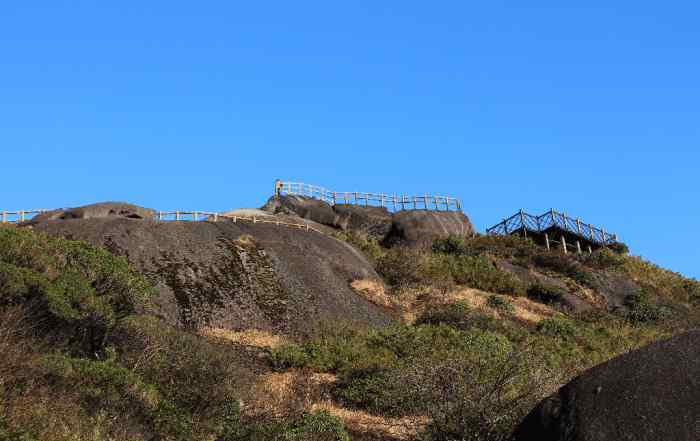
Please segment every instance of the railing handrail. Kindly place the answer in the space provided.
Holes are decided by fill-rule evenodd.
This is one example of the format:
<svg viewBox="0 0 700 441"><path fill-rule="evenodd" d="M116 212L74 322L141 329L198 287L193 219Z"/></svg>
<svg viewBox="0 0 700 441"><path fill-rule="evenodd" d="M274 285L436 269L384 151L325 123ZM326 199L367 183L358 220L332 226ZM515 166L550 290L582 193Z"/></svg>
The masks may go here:
<svg viewBox="0 0 700 441"><path fill-rule="evenodd" d="M555 226L563 230L577 235L594 243L606 246L618 242L618 236L607 232L602 228L596 228L591 224L582 222L579 218L574 219L568 216L564 213L560 213L552 209L541 215L532 215L521 210L512 216L487 229L487 234L492 235L506 235L525 229L532 232L542 233L546 230Z"/></svg>
<svg viewBox="0 0 700 441"><path fill-rule="evenodd" d="M283 226L297 228L322 234L327 234L322 231L306 223L296 223L283 221L271 218L273 216L242 216L216 212L202 211L172 210L174 211L156 211L152 220L164 222L182 221L187 222L210 221L228 220L237 223L238 221L249 222L256 224L273 224L279 226ZM53 210L45 209L38 209L34 210L0 210L0 224L16 224L32 219L28 216L44 213Z"/></svg>
<svg viewBox="0 0 700 441"><path fill-rule="evenodd" d="M454 197L424 194L415 196L380 193L348 191L332 191L320 186L298 182L278 181L276 187L277 194L294 195L309 197L323 201L332 205L343 204L348 204L370 206L378 206L397 211L400 206L402 211L408 207L414 209L420 209L440 211L461 211L461 203L459 199Z"/></svg>

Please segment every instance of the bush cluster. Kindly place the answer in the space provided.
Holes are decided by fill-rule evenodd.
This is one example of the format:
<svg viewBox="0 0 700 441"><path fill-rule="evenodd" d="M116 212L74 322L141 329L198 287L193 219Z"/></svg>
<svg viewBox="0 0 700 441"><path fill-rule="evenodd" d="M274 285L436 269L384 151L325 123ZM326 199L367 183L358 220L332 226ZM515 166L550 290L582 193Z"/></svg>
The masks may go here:
<svg viewBox="0 0 700 441"><path fill-rule="evenodd" d="M562 303L566 294L564 290L558 287L536 283L528 287L527 294L528 298L548 305L557 305Z"/></svg>
<svg viewBox="0 0 700 441"><path fill-rule="evenodd" d="M514 307L512 303L509 299L502 296L496 295L490 295L487 299L487 305L492 308L503 313L510 314L514 312Z"/></svg>
<svg viewBox="0 0 700 441"><path fill-rule="evenodd" d="M115 256L103 249L80 242L38 234L28 230L13 228L0 228L0 306L23 305L39 319L43 319L56 337L78 343L75 347L87 353L95 353L101 350L108 335L118 319L145 309L153 290L149 282L131 267L125 258Z"/></svg>

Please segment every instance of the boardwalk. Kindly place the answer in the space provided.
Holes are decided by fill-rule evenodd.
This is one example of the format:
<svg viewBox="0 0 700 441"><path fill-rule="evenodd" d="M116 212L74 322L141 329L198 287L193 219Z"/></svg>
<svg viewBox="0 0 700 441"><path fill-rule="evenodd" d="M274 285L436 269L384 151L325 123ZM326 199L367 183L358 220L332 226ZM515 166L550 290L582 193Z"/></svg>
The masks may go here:
<svg viewBox="0 0 700 441"><path fill-rule="evenodd" d="M580 220L569 217L565 214L551 210L539 216L532 215L520 210L519 212L488 229L486 234L493 235L505 235L518 234L526 237L530 236L534 238L541 237L549 249L551 243L560 244L567 252L567 237L571 245L575 244L580 252L581 245L587 246L590 252L591 247L605 247L618 242L618 236L607 232L602 228L597 228Z"/></svg>

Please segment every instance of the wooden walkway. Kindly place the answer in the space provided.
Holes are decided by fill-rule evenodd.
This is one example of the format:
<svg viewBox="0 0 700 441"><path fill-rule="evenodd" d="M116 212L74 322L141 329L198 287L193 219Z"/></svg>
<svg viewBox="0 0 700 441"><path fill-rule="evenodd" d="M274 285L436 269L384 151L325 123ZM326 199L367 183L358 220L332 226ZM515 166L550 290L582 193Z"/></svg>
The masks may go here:
<svg viewBox="0 0 700 441"><path fill-rule="evenodd" d="M562 244L566 252L566 239L564 235L554 235L558 232L564 232L595 246L604 247L618 242L618 236L607 232L602 228L597 228L578 219L571 218L565 214L551 210L539 216L532 215L520 210L519 212L488 229L486 234L493 235L500 235L523 234L526 238L528 234L542 235L549 249L549 243L561 238ZM579 251L581 244L577 244Z"/></svg>
<svg viewBox="0 0 700 441"><path fill-rule="evenodd" d="M287 182L277 181L275 187L275 195L294 195L308 197L323 201L332 205L341 204L350 204L364 206L384 207L391 211L411 209L415 210L419 209L439 211L461 211L461 204L459 199L453 197L429 195L412 196L380 193L352 192L344 192L332 191L322 187L298 182Z"/></svg>

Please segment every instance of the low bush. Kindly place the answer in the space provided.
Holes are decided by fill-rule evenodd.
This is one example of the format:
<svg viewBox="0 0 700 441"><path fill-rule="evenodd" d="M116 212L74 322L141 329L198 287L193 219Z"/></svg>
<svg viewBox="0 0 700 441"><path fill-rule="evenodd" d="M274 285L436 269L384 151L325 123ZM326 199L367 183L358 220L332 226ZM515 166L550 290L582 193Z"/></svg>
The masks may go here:
<svg viewBox="0 0 700 441"><path fill-rule="evenodd" d="M276 419L269 417L249 422L243 422L239 415L230 417L229 424L223 434L217 441L350 441L350 438L341 420L324 410L306 412L296 417L283 419Z"/></svg>
<svg viewBox="0 0 700 441"><path fill-rule="evenodd" d="M467 286L485 291L518 296L525 294L525 286L516 278L510 274L497 268L486 256L457 256L441 254L435 254L431 260L430 265L433 268L437 268L434 273L445 273L449 274L456 284Z"/></svg>
<svg viewBox="0 0 700 441"><path fill-rule="evenodd" d="M585 260L585 263L590 266L599 269L607 269L616 268L624 264L625 258L613 252L606 248L602 248L587 256Z"/></svg>
<svg viewBox="0 0 700 441"><path fill-rule="evenodd" d="M469 255L470 251L466 237L458 235L451 234L447 237L434 240L432 247L433 252L442 254L461 255Z"/></svg>
<svg viewBox="0 0 700 441"><path fill-rule="evenodd" d="M436 305L429 308L418 317L415 323L417 325L427 324L428 325L436 325L445 324L460 329L466 329L469 325L472 311L468 304L464 302L456 302L452 303Z"/></svg>
<svg viewBox="0 0 700 441"><path fill-rule="evenodd" d="M642 324L661 320L667 317L667 314L663 308L650 302L650 297L647 291L642 290L637 293L630 295L625 298L624 304L628 309L625 313L626 318L631 322L635 324Z"/></svg>
<svg viewBox="0 0 700 441"><path fill-rule="evenodd" d="M537 325L537 329L540 333L548 336L566 339L573 337L576 333L576 326L574 322L565 318L556 316L541 320Z"/></svg>
<svg viewBox="0 0 700 441"><path fill-rule="evenodd" d="M138 375L120 365L112 358L105 360L78 359L63 355L51 355L44 358L43 365L51 377L54 387L77 392L81 397L84 407L93 411L106 411L110 414L118 414L120 419L131 418L139 420L146 427L171 436L177 439L185 439L191 437L192 419L187 411L176 407L174 403L162 397L155 386L144 382Z"/></svg>
<svg viewBox="0 0 700 441"><path fill-rule="evenodd" d="M120 361L124 366L137 373L146 381L156 386L161 394L181 408L186 409L198 416L199 420L212 423L218 420L231 399L235 399L240 388L252 381L251 375L243 365L239 357L230 347L216 345L200 337L177 329L152 316L132 316L120 322L110 341L116 347Z"/></svg>
<svg viewBox="0 0 700 441"><path fill-rule="evenodd" d="M514 307L512 303L509 299L502 296L496 295L490 295L487 299L487 305L492 308L498 311L506 314L510 314L514 312Z"/></svg>
<svg viewBox="0 0 700 441"><path fill-rule="evenodd" d="M38 321L44 321L44 327L55 340L63 340L72 344L73 349L89 354L100 352L109 333L118 319L146 308L153 289L148 281L131 267L125 258L115 256L103 249L80 242L51 237L24 229L0 228L0 306L24 305L28 312L35 314Z"/></svg>
<svg viewBox="0 0 700 441"><path fill-rule="evenodd" d="M616 242L606 247L609 249L613 251L613 252L621 255L625 255L629 254L629 247L624 243L620 242Z"/></svg>
<svg viewBox="0 0 700 441"><path fill-rule="evenodd" d="M562 303L566 294L564 290L558 287L536 283L530 286L527 291L528 298L548 305L556 305Z"/></svg>

